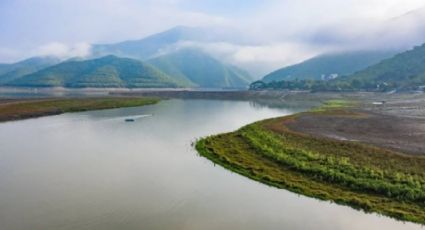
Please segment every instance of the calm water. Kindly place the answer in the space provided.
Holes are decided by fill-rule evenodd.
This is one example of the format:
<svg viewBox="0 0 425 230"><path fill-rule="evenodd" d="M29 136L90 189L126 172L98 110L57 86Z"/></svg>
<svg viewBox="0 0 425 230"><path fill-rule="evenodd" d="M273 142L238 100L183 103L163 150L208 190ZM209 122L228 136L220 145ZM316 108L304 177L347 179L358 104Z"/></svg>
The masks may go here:
<svg viewBox="0 0 425 230"><path fill-rule="evenodd" d="M286 191L265 186L223 169L198 156L189 144L198 137L233 130L247 123L261 119L293 113L293 109L274 109L253 105L247 102L188 100L168 100L152 106L71 114L0 124L0 230L29 229L103 229L266 229L422 229L419 225L404 223L372 214L367 214L345 207L297 195ZM136 117L136 123L124 123L125 117Z"/></svg>

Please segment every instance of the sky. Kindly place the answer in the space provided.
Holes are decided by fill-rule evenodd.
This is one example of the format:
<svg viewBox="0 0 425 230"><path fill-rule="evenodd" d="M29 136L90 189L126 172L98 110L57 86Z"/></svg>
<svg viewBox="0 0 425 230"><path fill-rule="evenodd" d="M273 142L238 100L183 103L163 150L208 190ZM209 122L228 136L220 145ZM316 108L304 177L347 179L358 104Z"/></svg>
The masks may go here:
<svg viewBox="0 0 425 230"><path fill-rule="evenodd" d="M224 28L235 33L240 41L225 41L201 45L217 55L225 55L225 59L237 65L258 68L260 72L265 72L277 67L292 64L319 54L333 51L357 49L395 49L406 48L425 42L425 2L421 0L240 0L65 0L0 0L0 62L12 62L32 56L43 55L55 55L63 58L88 55L90 51L90 44L101 43L108 43L141 38L180 25L198 27Z"/></svg>

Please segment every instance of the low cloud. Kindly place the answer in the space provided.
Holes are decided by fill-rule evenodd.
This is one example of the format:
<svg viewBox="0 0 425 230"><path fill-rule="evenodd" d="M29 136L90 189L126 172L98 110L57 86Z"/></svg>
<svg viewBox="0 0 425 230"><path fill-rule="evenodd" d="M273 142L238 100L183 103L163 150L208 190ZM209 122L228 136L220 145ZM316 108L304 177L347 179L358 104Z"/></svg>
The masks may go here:
<svg viewBox="0 0 425 230"><path fill-rule="evenodd" d="M90 55L91 53L91 45L87 43L78 43L70 45L58 42L53 42L41 46L37 48L32 52L34 57L35 56L52 56L57 57L62 59L66 59L76 57L86 57Z"/></svg>
<svg viewBox="0 0 425 230"><path fill-rule="evenodd" d="M23 56L21 52L17 51L16 49L12 49L3 47L0 47L0 57L7 57L3 59L5 60L0 59L0 61L7 63L11 63L16 60L19 60Z"/></svg>
<svg viewBox="0 0 425 230"><path fill-rule="evenodd" d="M259 78L273 70L280 68L283 66L292 65L325 52L333 50L333 47L328 47L310 46L309 44L292 42L266 44L242 45L226 42L212 42L208 43L202 42L183 41L178 43L175 47L168 49L168 53L176 49L191 48L195 48L200 49L220 60L243 68L251 72L254 76Z"/></svg>

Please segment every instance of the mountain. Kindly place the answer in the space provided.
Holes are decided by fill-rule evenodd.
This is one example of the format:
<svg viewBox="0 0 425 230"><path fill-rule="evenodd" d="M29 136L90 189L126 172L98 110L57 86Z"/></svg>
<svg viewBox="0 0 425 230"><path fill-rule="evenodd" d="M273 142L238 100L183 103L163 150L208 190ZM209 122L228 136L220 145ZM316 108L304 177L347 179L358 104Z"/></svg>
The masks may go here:
<svg viewBox="0 0 425 230"><path fill-rule="evenodd" d="M351 75L327 81L315 80L287 80L268 82L258 81L250 85L252 89L292 89L301 90L324 91L358 91L360 90L371 91L414 90L425 90L425 44L421 46L417 46L410 50L398 54L390 58L383 60L377 64L368 67Z"/></svg>
<svg viewBox="0 0 425 230"><path fill-rule="evenodd" d="M393 51L359 51L355 52L351 52L321 55L310 59L298 64L283 68L266 75L263 79L264 82L280 81L285 80L293 80L297 79L301 80L305 80L309 79L314 80L321 80L322 76L326 78L334 76L348 75L372 65L376 64L382 60L392 56L397 52Z"/></svg>
<svg viewBox="0 0 425 230"><path fill-rule="evenodd" d="M1 75L10 71L10 66L14 64L6 64L0 63L0 75Z"/></svg>
<svg viewBox="0 0 425 230"><path fill-rule="evenodd" d="M112 44L98 44L92 46L92 52L94 56L114 55L124 57L134 58L144 60L152 57L170 46L175 44L180 41L188 41L186 40L195 41L208 40L208 36L204 33L202 29L189 27L179 26L163 32L149 36L145 38L138 40L133 40Z"/></svg>
<svg viewBox="0 0 425 230"><path fill-rule="evenodd" d="M12 64L0 64L0 84L6 83L12 81L21 77L25 75L30 74L45 68L56 64L60 62L59 58L49 57L34 57Z"/></svg>
<svg viewBox="0 0 425 230"><path fill-rule="evenodd" d="M414 88L425 85L425 43L421 46L417 46L410 50L396 55L392 58L384 60L377 64L369 67L350 76L341 80L347 81L355 84L359 88L363 88L369 85L384 85L391 88Z"/></svg>
<svg viewBox="0 0 425 230"><path fill-rule="evenodd" d="M181 82L188 84L191 86L205 88L240 88L247 87L252 80L251 76L245 71L233 66L224 64L216 59L201 51L196 49L182 49L175 52L146 61Z"/></svg>
<svg viewBox="0 0 425 230"><path fill-rule="evenodd" d="M99 57L107 55L113 55L138 59L143 60L149 59L167 52L171 49L178 48L181 42L206 43L214 42L215 43L220 42L236 44L251 44L248 37L243 35L239 32L236 32L234 28L222 27L196 27L178 26L156 34L154 34L138 40L130 40L122 42L109 44L93 44L91 49L93 57Z"/></svg>
<svg viewBox="0 0 425 230"><path fill-rule="evenodd" d="M45 87L138 87L149 88L172 87L180 87L185 85L174 80L164 73L152 66L133 59L125 58L121 58L110 55L101 58L83 61L69 61L58 64L28 75L27 75L6 84L12 86Z"/></svg>

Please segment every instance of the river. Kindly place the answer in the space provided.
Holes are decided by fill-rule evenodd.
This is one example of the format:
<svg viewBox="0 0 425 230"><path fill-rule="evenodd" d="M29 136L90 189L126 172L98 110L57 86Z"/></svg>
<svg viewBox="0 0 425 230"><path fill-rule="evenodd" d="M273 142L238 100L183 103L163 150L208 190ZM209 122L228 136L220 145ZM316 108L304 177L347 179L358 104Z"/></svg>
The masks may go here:
<svg viewBox="0 0 425 230"><path fill-rule="evenodd" d="M420 225L405 223L374 214L368 214L343 206L306 197L264 185L224 169L199 156L190 144L199 137L234 130L253 121L297 112L301 108L272 108L247 102L210 100L167 100L151 106L67 114L20 121L0 123L0 230L97 229L162 229L309 229L346 230L380 229L393 230L422 229ZM125 118L135 118L135 122L125 122Z"/></svg>

